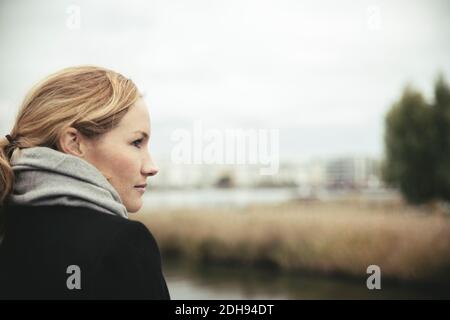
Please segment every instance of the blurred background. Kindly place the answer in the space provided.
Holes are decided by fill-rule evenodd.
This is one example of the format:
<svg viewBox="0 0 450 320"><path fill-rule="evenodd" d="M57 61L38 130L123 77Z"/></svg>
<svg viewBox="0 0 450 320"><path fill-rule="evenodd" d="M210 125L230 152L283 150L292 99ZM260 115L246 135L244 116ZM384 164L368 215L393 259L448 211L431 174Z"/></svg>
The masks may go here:
<svg viewBox="0 0 450 320"><path fill-rule="evenodd" d="M445 0L347 1L242 0L56 1L0 1L0 133L10 133L20 102L33 84L54 71L71 65L92 64L110 68L131 78L145 95L152 122L150 150L161 171L149 183L141 213L132 217L146 224L157 240L163 257L163 267L173 299L305 299L450 298L450 96L450 2ZM379 266L382 288L370 289L370 265Z"/></svg>

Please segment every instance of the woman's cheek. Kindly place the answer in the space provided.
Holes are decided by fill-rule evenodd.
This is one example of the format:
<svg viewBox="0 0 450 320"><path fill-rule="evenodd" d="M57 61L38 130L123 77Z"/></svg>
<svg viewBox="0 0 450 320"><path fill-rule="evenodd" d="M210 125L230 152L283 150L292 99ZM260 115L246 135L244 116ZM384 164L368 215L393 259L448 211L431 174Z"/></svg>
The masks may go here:
<svg viewBox="0 0 450 320"><path fill-rule="evenodd" d="M134 161L134 159L130 157L125 157L117 161L117 164L119 164L119 166L117 169L125 178L130 179L131 179L136 176L139 175L138 166L136 165L136 161Z"/></svg>

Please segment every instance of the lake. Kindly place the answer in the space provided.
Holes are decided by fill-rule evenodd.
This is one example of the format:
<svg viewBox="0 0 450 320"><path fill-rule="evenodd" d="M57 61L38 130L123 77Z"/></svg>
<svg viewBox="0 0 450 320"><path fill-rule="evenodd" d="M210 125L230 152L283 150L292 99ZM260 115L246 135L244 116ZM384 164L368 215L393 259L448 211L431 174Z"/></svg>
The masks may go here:
<svg viewBox="0 0 450 320"><path fill-rule="evenodd" d="M297 199L309 199L314 198L323 201L330 201L346 197L351 191L318 189L313 191L296 188L232 188L228 189L208 188L203 189L163 190L147 190L143 197L143 207L154 208L176 208L199 207L243 207L252 204L275 204L289 201ZM359 195L363 196L367 199L382 201L396 199L399 195L395 192L381 189L379 190L372 190L360 191Z"/></svg>
<svg viewBox="0 0 450 320"><path fill-rule="evenodd" d="M450 290L414 286L410 284L390 283L382 280L382 290L369 290L366 286L366 279L352 279L329 276L301 274L290 274L271 270L248 267L213 264L193 265L181 259L163 258L163 268L172 299L322 299L419 299L450 298ZM144 196L144 206L148 208L185 207L238 207L256 203L270 204L283 202L299 198L298 190L290 188L267 188L263 189L205 189L164 191L160 190L149 190ZM376 192L366 195L371 199L382 199L391 197L391 193ZM341 197L342 193L322 192L321 197L326 200Z"/></svg>
<svg viewBox="0 0 450 320"><path fill-rule="evenodd" d="M426 287L421 288L417 286L387 283L381 280L381 290L367 290L365 279L342 279L330 276L306 275L295 275L269 270L265 270L249 267L218 265L207 265L195 266L186 262L179 258L163 258L163 269L172 299L222 299L226 300L233 299L333 299L436 299L441 298L450 299L450 294L449 290Z"/></svg>
<svg viewBox="0 0 450 320"><path fill-rule="evenodd" d="M288 201L294 199L298 196L295 189L287 188L271 188L249 189L237 188L239 189L219 189L210 188L206 189L167 190L148 190L143 196L143 207L167 207L171 208L184 207L201 207L228 206L237 207L244 206L255 203L270 204Z"/></svg>

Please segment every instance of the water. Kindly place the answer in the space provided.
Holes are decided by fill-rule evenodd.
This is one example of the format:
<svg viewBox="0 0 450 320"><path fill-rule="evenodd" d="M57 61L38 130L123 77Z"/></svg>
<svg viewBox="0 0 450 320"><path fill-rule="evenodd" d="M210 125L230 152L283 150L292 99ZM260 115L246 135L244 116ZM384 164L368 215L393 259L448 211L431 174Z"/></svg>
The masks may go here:
<svg viewBox="0 0 450 320"><path fill-rule="evenodd" d="M346 279L328 276L298 274L294 275L273 271L247 267L239 267L227 265L205 265L195 266L183 260L163 258L163 265L164 271L172 299L324 299L415 299L450 298L450 290L431 288L421 288L407 284L395 284L382 281L382 290L368 290L366 284L366 279ZM207 189L164 191L150 191L144 195L144 206L155 207L185 207L242 206L253 203L277 203L291 200L299 197L298 190L287 188L267 188L265 189ZM323 193L322 198L327 199L334 199L342 195L338 193ZM390 194L376 193L367 196L371 198L383 198Z"/></svg>
<svg viewBox="0 0 450 320"><path fill-rule="evenodd" d="M277 204L293 200L306 199L317 199L323 201L331 201L345 198L349 193L349 191L341 190L312 189L296 188L260 188L250 189L243 188L221 189L208 188L204 189L161 190L148 190L143 196L143 206L150 208L171 208L204 207L243 207L252 204ZM360 191L359 194L368 200L389 201L398 197L398 193L387 190L380 189L378 190L370 190Z"/></svg>
<svg viewBox="0 0 450 320"><path fill-rule="evenodd" d="M450 299L450 290L430 287L426 288L403 284L394 284L381 281L381 290L367 290L365 279L345 279L329 276L307 275L292 275L270 270L262 270L250 267L236 267L224 265L207 265L195 266L180 259L170 259L163 259L164 272L172 299L222 299L226 300L235 299L340 299Z"/></svg>
<svg viewBox="0 0 450 320"><path fill-rule="evenodd" d="M204 207L223 206L241 207L252 203L271 204L279 203L291 200L299 197L295 189L287 188L271 188L249 189L240 188L236 189L214 189L198 189L176 190L148 190L143 197L143 207L170 207L174 208L179 207Z"/></svg>

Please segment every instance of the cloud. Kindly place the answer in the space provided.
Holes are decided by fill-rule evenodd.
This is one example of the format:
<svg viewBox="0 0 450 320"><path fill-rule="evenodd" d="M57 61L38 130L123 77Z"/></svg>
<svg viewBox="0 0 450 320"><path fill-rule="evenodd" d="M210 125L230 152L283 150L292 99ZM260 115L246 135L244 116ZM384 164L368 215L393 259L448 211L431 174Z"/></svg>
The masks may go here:
<svg viewBox="0 0 450 320"><path fill-rule="evenodd" d="M113 68L131 77L146 94L154 120L170 122L175 116L188 120L215 118L230 124L237 124L287 128L333 128L360 136L352 145L355 151L371 146L373 152L381 150L382 138L373 139L380 129L369 134L365 128L374 122L381 129L384 114L408 80L428 94L432 92L432 82L437 72L441 71L450 78L449 44L450 32L448 1L375 1L380 28L371 29L369 3L358 1L256 1L252 0L228 1L103 1L76 1L81 10L81 28L73 31L66 27L66 8L74 3L67 1L42 1L29 4L24 1L2 2L0 12L2 48L0 55L0 100L18 103L31 85L47 74L65 66L89 63ZM0 113L13 112L11 107L0 106ZM327 140L316 141L327 146Z"/></svg>

